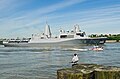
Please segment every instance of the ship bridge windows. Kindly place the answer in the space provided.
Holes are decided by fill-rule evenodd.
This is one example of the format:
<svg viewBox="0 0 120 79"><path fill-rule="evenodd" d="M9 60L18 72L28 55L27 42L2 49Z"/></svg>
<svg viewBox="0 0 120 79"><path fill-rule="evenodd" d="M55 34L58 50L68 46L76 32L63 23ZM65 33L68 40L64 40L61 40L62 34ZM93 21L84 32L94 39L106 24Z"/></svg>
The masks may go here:
<svg viewBox="0 0 120 79"><path fill-rule="evenodd" d="M74 38L74 35L61 35L60 38Z"/></svg>
<svg viewBox="0 0 120 79"><path fill-rule="evenodd" d="M76 35L78 35L82 37L84 37L84 33L76 33Z"/></svg>
<svg viewBox="0 0 120 79"><path fill-rule="evenodd" d="M61 35L60 38L67 38L67 35Z"/></svg>

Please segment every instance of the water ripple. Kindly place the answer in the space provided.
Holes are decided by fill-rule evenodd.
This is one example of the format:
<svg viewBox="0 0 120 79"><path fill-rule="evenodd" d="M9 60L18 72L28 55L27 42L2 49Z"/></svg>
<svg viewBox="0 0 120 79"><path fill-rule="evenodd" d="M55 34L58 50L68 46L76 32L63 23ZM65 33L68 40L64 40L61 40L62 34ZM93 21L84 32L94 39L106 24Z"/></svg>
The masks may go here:
<svg viewBox="0 0 120 79"><path fill-rule="evenodd" d="M102 51L94 51L90 50L84 51L80 51L83 49L88 49L92 47L93 46L88 46L84 48L78 48L81 50L71 50L71 48L35 48L14 48L4 47L0 48L0 78L3 79L56 79L56 73L57 69L65 68L67 67L71 67L71 63L69 63L71 60L74 53L77 53L80 60L79 59L79 63L91 63L107 65L118 66L120 66L120 47L120 43L107 43L103 46L104 48L104 50Z"/></svg>

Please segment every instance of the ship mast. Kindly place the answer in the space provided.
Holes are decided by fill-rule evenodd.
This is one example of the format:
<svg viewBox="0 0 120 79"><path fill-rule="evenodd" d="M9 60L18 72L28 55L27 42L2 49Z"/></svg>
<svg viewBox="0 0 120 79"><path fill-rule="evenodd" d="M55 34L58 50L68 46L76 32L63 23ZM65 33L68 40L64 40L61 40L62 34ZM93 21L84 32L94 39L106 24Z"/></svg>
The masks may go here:
<svg viewBox="0 0 120 79"><path fill-rule="evenodd" d="M50 27L47 23L46 21L45 32L44 33L47 38L51 38L51 32Z"/></svg>
<svg viewBox="0 0 120 79"><path fill-rule="evenodd" d="M74 30L77 34L77 32L81 32L78 24L77 23L74 27Z"/></svg>

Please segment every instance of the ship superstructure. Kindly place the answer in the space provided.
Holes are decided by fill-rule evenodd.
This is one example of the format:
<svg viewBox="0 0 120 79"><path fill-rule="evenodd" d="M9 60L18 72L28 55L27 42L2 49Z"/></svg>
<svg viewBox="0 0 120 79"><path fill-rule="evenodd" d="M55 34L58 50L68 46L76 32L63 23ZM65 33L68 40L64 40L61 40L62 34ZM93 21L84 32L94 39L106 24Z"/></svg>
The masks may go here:
<svg viewBox="0 0 120 79"><path fill-rule="evenodd" d="M27 41L26 39L26 41L20 40L18 42L14 41L11 42L11 40L3 42L4 46L13 46L17 47L15 46L20 47L32 47L47 46L73 46L77 45L75 46L79 45L77 46L81 45L85 45L96 44L94 45L99 44L104 44L106 40L106 38L93 38L86 36L86 33L81 31L79 27L79 25L75 24L77 25L75 25L73 30L69 31L66 32L66 31L62 29L60 30L60 34L58 36L54 37L52 35L50 27L46 22L45 30L44 28L44 33L38 34L32 34L32 35L31 39Z"/></svg>

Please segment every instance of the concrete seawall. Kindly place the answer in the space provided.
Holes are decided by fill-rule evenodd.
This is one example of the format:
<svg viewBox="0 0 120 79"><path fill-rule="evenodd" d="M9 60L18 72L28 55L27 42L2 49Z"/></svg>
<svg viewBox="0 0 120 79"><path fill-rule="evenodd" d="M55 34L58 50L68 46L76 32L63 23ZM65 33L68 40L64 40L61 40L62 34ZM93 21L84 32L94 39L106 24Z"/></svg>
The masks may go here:
<svg viewBox="0 0 120 79"><path fill-rule="evenodd" d="M72 66L72 68L59 69L57 72L57 79L120 79L120 67L106 66L94 64L79 64Z"/></svg>

